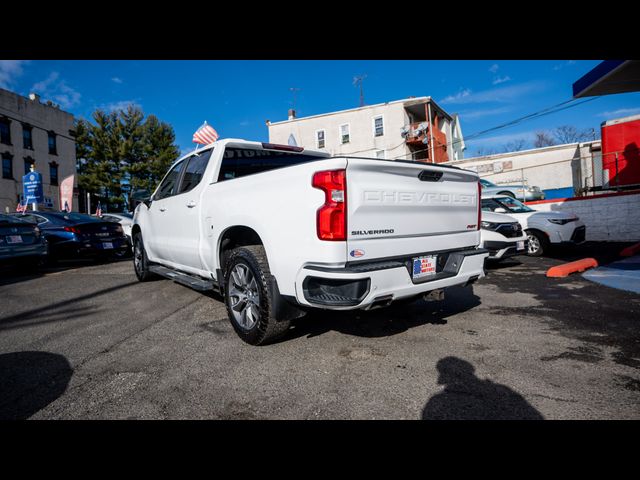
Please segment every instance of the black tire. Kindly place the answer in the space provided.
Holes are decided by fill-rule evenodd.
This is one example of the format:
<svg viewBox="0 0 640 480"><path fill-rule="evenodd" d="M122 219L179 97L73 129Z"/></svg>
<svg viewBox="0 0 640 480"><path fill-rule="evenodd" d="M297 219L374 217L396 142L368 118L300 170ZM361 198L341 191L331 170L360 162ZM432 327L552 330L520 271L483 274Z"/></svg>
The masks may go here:
<svg viewBox="0 0 640 480"><path fill-rule="evenodd" d="M242 340L251 345L264 345L273 342L286 333L290 326L290 320L277 321L273 314L272 295L270 279L271 275L265 251L261 245L251 245L237 248L231 251L226 262L224 275L225 289L225 303L231 324L238 335ZM242 288L241 282L237 282L238 278L238 269L250 272L255 284L250 280L246 283L253 284L253 288ZM244 292L245 297L244 304L239 296L233 294L240 291ZM243 317L247 324L241 324ZM244 278L249 278L248 272ZM257 310L258 316L254 315ZM246 304L246 308L241 307Z"/></svg>
<svg viewBox="0 0 640 480"><path fill-rule="evenodd" d="M538 231L534 230L528 230L526 231L528 238L528 249L527 254L530 256L538 257L543 255L544 253L548 252L550 244L548 240L544 234Z"/></svg>
<svg viewBox="0 0 640 480"><path fill-rule="evenodd" d="M138 233L134 238L134 250L133 257L134 269L136 276L140 282L144 282L153 278L154 274L149 271L149 263L143 243L142 234Z"/></svg>

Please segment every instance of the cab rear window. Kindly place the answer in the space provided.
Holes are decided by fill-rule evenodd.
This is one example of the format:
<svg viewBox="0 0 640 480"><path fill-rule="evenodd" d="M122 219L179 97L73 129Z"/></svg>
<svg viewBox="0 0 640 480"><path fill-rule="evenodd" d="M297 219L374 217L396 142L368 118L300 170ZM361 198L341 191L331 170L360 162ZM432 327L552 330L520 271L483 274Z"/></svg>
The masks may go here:
<svg viewBox="0 0 640 480"><path fill-rule="evenodd" d="M225 150L218 179L219 182L276 169L295 165L317 160L324 158L319 156L276 151L239 148L230 147Z"/></svg>

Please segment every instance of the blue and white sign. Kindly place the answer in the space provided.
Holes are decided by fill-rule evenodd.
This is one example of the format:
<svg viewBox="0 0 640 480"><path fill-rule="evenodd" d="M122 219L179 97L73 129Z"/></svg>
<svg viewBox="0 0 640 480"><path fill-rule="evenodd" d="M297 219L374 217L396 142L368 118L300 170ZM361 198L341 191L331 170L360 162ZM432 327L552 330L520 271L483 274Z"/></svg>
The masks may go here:
<svg viewBox="0 0 640 480"><path fill-rule="evenodd" d="M27 203L42 203L44 199L42 182L42 178L40 173L36 172L31 172L23 176L23 195Z"/></svg>

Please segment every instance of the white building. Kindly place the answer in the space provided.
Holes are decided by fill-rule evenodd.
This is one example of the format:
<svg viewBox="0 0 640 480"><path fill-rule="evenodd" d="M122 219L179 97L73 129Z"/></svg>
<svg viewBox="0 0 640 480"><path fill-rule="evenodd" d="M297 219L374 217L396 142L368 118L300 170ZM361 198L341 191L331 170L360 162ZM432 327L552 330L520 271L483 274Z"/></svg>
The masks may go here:
<svg viewBox="0 0 640 480"><path fill-rule="evenodd" d="M49 103L41 103L38 95L32 94L27 98L0 88L0 156L2 160L2 174L0 178L0 212L4 213L8 209L14 211L23 193L22 178L30 170L31 164L42 176L43 184L44 202L40 207L44 209L59 210L59 186L61 181L68 176L76 173L76 154L75 141L71 133L74 123L74 116ZM78 210L77 196L74 195L73 210Z"/></svg>
<svg viewBox="0 0 640 480"><path fill-rule="evenodd" d="M457 115L451 116L441 108L429 97L416 97L406 99L306 117L297 118L294 111L290 109L288 120L273 123L267 120L270 142L280 144L293 144L311 149L324 150L333 155L345 155L392 159L413 159L427 162L432 161L439 163L462 159L465 146Z"/></svg>
<svg viewBox="0 0 640 480"><path fill-rule="evenodd" d="M458 167L475 171L482 177L498 185L519 184L540 187L545 193L546 198L554 198L571 197L582 194L597 187L603 187L602 171L601 142L597 141L557 145L541 148L470 158L449 163Z"/></svg>

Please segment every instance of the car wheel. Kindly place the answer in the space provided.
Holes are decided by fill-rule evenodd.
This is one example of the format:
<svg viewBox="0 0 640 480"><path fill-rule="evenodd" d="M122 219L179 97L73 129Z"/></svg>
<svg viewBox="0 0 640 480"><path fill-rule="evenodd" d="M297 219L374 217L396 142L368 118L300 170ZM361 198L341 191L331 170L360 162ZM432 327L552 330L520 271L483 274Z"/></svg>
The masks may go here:
<svg viewBox="0 0 640 480"><path fill-rule="evenodd" d="M233 250L229 256L226 263L224 276L225 288L225 302L230 322L236 332L242 340L251 345L261 345L270 343L282 336L289 329L290 321L277 321L273 315L272 294L269 280L271 276L264 248L260 246L245 246Z"/></svg>
<svg viewBox="0 0 640 480"><path fill-rule="evenodd" d="M153 278L154 275L149 271L149 265L141 234L139 234L134 237L133 260L135 273L139 281L143 282Z"/></svg>
<svg viewBox="0 0 640 480"><path fill-rule="evenodd" d="M514 193L510 191L503 191L505 192L500 192L499 195L503 195L508 196L515 199L516 197Z"/></svg>
<svg viewBox="0 0 640 480"><path fill-rule="evenodd" d="M549 243L542 233L535 231L527 231L528 243L528 255L533 256L541 256L547 251L549 247Z"/></svg>

